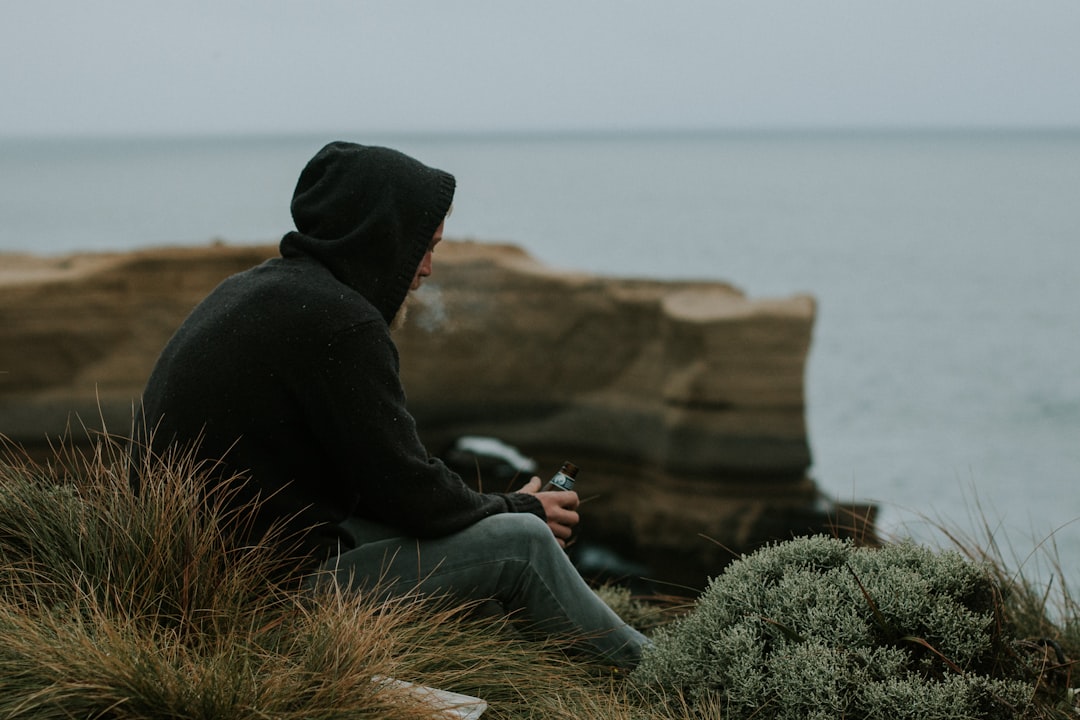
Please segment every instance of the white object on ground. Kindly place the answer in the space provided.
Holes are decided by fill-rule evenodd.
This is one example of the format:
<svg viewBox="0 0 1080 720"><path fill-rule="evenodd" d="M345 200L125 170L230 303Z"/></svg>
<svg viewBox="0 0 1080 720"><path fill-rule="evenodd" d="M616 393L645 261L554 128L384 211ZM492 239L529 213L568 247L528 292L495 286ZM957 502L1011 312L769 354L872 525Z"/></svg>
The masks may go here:
<svg viewBox="0 0 1080 720"><path fill-rule="evenodd" d="M484 700L474 697L382 676L374 676L372 680L382 686L403 690L417 697L434 710L447 717L456 720L475 720L480 717L487 708L487 704Z"/></svg>

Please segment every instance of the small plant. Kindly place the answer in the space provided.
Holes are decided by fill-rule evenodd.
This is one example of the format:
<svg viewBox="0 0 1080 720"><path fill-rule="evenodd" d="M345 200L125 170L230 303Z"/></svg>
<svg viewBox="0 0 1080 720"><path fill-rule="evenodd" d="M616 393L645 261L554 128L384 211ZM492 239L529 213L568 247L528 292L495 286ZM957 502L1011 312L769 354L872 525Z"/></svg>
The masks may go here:
<svg viewBox="0 0 1080 720"><path fill-rule="evenodd" d="M669 623L674 619L683 615L692 607L692 601L682 596L651 595L647 597L636 596L628 587L612 584L604 584L595 588L596 594L621 618L629 625L648 635L656 629Z"/></svg>
<svg viewBox="0 0 1080 720"><path fill-rule="evenodd" d="M927 720L934 718L1022 718L1035 693L1028 668L1012 651L1003 615L999 587L989 569L954 552L937 552L904 542L877 549L856 547L852 542L815 536L777 544L736 561L711 582L692 613L655 633L656 644L630 679L664 701L723 707L724 719L757 718L867 718Z"/></svg>

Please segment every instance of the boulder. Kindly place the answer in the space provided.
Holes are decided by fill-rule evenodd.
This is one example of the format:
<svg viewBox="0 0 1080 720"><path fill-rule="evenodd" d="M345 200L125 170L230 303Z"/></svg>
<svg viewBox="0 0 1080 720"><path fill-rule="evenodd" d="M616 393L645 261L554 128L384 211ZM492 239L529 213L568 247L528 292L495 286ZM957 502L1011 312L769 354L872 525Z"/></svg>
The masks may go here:
<svg viewBox="0 0 1080 720"><path fill-rule="evenodd" d="M753 300L726 283L600 277L546 267L515 246L446 241L440 245L434 274L412 298L409 321L397 334L404 386L428 447L438 454L464 435L495 436L537 461L541 474L550 474L567 458L581 467L577 488L583 499L582 543L600 543L648 567L656 579L698 589L733 556L767 540L854 524L856 532L869 532L867 517L824 500L808 473L811 461L805 423L804 376L816 310L812 296ZM192 307L223 278L277 254L274 246L215 246L53 257L0 255L0 433L32 450L74 426L74 437L83 437L82 425L127 434L134 406L159 350ZM503 490L507 480L467 471L465 477L481 489Z"/></svg>

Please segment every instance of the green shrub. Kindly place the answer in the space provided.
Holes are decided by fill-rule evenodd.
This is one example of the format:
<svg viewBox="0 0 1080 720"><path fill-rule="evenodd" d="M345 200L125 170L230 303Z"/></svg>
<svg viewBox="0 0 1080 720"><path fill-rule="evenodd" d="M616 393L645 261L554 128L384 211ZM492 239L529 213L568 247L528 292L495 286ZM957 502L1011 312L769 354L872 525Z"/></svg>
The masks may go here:
<svg viewBox="0 0 1080 720"><path fill-rule="evenodd" d="M1000 592L988 568L953 552L937 552L905 542L875 549L821 536L776 544L734 562L709 585L690 614L657 631L652 649L630 679L657 697L694 706L722 706L725 719L753 718L876 718L899 719L1020 718L1034 693L1023 666L1009 650L1001 612Z"/></svg>

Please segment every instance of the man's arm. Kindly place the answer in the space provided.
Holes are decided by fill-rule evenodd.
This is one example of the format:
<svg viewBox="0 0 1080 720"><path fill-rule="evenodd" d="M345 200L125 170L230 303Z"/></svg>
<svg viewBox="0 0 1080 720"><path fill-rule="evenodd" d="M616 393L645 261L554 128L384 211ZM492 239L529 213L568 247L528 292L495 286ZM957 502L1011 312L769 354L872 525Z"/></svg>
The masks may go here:
<svg viewBox="0 0 1080 720"><path fill-rule="evenodd" d="M296 394L310 427L322 446L321 452L333 469L334 481L348 495L343 510L399 529L402 533L419 537L437 537L458 531L483 518L502 512L526 512L543 517L543 503L529 494L507 493L480 494L470 489L458 475L428 453L418 435L415 420L405 407L405 394L399 379L397 351L381 318L374 316L339 331L327 345L313 344L304 362L303 384Z"/></svg>

